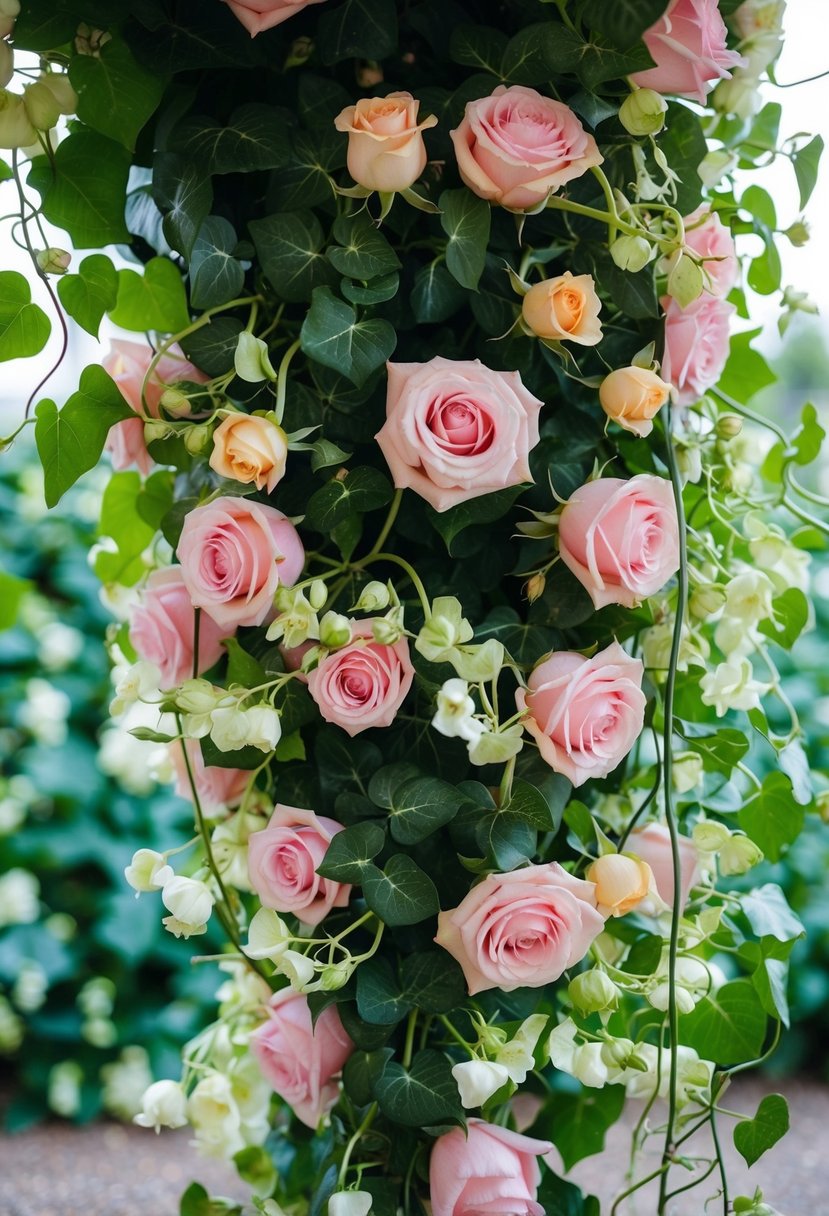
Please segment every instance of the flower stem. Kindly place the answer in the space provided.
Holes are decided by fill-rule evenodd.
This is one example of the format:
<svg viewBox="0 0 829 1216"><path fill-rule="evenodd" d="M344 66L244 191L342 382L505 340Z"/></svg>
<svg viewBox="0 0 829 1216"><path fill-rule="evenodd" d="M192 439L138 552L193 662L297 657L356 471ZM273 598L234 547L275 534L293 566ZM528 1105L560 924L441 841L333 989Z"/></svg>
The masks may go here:
<svg viewBox="0 0 829 1216"><path fill-rule="evenodd" d="M403 489L396 489L384 524L374 545L369 553L364 560L368 560L381 551L390 533L395 521L401 505L403 494Z"/></svg>
<svg viewBox="0 0 829 1216"><path fill-rule="evenodd" d="M284 414L287 386L287 374L293 357L300 348L300 340L298 337L287 349L280 363L277 375L277 385L276 400L274 410L278 423L281 425Z"/></svg>

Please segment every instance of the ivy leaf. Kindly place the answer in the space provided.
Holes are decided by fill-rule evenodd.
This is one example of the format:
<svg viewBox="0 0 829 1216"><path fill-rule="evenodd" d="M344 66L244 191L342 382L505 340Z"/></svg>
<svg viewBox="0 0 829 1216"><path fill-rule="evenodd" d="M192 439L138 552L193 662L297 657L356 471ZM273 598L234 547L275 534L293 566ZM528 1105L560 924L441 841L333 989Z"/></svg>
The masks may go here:
<svg viewBox="0 0 829 1216"><path fill-rule="evenodd" d="M243 328L242 322L236 318L224 316L215 316L209 323L181 340L181 345L188 359L210 376L219 376L231 370L234 366L234 358L239 334Z"/></svg>
<svg viewBox="0 0 829 1216"><path fill-rule="evenodd" d="M418 776L405 782L394 791L389 812L390 833L396 842L408 845L420 842L453 819L465 797L452 785L435 777L422 777Z"/></svg>
<svg viewBox="0 0 829 1216"><path fill-rule="evenodd" d="M129 237L124 218L127 182L132 157L125 147L88 128L74 131L59 144L54 154L54 171L46 157L38 157L32 164L28 178L29 184L41 194L44 219L68 232L75 248L100 248L111 243L127 243Z"/></svg>
<svg viewBox="0 0 829 1216"><path fill-rule="evenodd" d="M31 301L31 290L27 279L17 271L2 271L0 275L0 362L17 358L34 356L42 350L48 340L51 330L51 324L45 312Z"/></svg>
<svg viewBox="0 0 829 1216"><path fill-rule="evenodd" d="M461 286L474 290L477 286L484 269L491 224L491 209L488 203L465 188L443 191L439 200L441 225L448 238L446 249L446 267Z"/></svg>
<svg viewBox="0 0 829 1216"><path fill-rule="evenodd" d="M57 280L57 292L64 309L85 331L97 338L100 324L104 314L115 307L118 293L118 276L112 261L104 254L92 254L83 259L76 274L68 274Z"/></svg>
<svg viewBox="0 0 829 1216"><path fill-rule="evenodd" d="M362 386L371 374L386 361L396 346L397 336L393 326L387 321L376 318L358 321L355 309L333 295L329 287L318 287L313 291L311 306L304 320L300 334L302 349L310 358L343 374L357 386Z"/></svg>
<svg viewBox="0 0 829 1216"><path fill-rule="evenodd" d="M456 63L498 76L508 41L507 35L498 30L487 26L462 24L454 29L450 38L449 53L452 60Z"/></svg>
<svg viewBox="0 0 829 1216"><path fill-rule="evenodd" d="M401 983L408 999L413 1006L428 1014L447 1014L464 1002L467 991L463 973L458 964L443 950L427 950L408 955L401 962Z"/></svg>
<svg viewBox="0 0 829 1216"><path fill-rule="evenodd" d="M101 367L92 364L81 372L79 388L59 411L54 401L46 399L36 407L35 441L45 477L45 497L47 506L54 507L63 494L82 474L95 466L100 458L110 427L118 422L136 416L110 377Z"/></svg>
<svg viewBox="0 0 829 1216"><path fill-rule="evenodd" d="M171 333L188 328L190 321L185 290L178 268L168 258L155 257L145 265L143 275L131 269L118 270L118 293L115 307L110 312L110 319L122 328L137 332L149 330Z"/></svg>
<svg viewBox="0 0 829 1216"><path fill-rule="evenodd" d="M791 649L807 624L809 616L809 600L799 588L790 587L772 600L772 618L763 621L758 625L759 631L785 649Z"/></svg>
<svg viewBox="0 0 829 1216"><path fill-rule="evenodd" d="M466 294L453 276L440 263L432 263L417 272L410 299L415 318L418 323L437 323L445 320L456 312L466 300Z"/></svg>
<svg viewBox="0 0 829 1216"><path fill-rule="evenodd" d="M605 0L589 0L581 17L591 29L597 31L606 37L610 43L621 50L627 50L639 42L643 33L661 17L665 10L664 0L614 0L613 4L608 5Z"/></svg>
<svg viewBox="0 0 829 1216"><path fill-rule="evenodd" d="M547 1216L601 1216L599 1202L595 1196L585 1196L578 1186L557 1175L549 1168L544 1171L537 1198Z"/></svg>
<svg viewBox="0 0 829 1216"><path fill-rule="evenodd" d="M794 841L802 829L805 817L804 808L794 800L791 780L784 773L777 771L767 775L762 784L762 789L743 806L738 815L739 825L761 849L769 860L776 862Z"/></svg>
<svg viewBox="0 0 829 1216"><path fill-rule="evenodd" d="M200 309L208 309L228 302L240 294L244 281L244 271L242 265L232 254L238 243L235 228L225 219L218 216L210 216L202 223L192 248L190 263L190 294L193 307Z"/></svg>
<svg viewBox="0 0 829 1216"><path fill-rule="evenodd" d="M444 540L448 553L453 554L453 541L462 531L471 526L490 523L501 518L526 487L520 485L468 499L443 512L438 512L428 508L427 515L432 525Z"/></svg>
<svg viewBox="0 0 829 1216"><path fill-rule="evenodd" d="M609 1085L600 1090L583 1088L577 1093L556 1093L555 1101L545 1108L542 1115L533 1126L533 1134L552 1140L561 1154L565 1170L571 1169L573 1165L584 1158L602 1151L607 1131L619 1117L625 1100L625 1092L623 1086Z"/></svg>
<svg viewBox="0 0 829 1216"><path fill-rule="evenodd" d="M822 136L816 135L802 148L792 153L791 158L800 194L800 208L804 209L811 196L817 181L819 163L824 149L824 141Z"/></svg>
<svg viewBox="0 0 829 1216"><path fill-rule="evenodd" d="M394 0L347 0L333 10L324 12L320 18L316 42L323 64L330 65L351 58L380 60L391 54L397 47L397 14Z"/></svg>
<svg viewBox="0 0 829 1216"><path fill-rule="evenodd" d="M750 1167L782 1138L788 1132L790 1124L788 1103L781 1094L770 1094L763 1097L753 1118L741 1122L734 1128L733 1137L735 1147Z"/></svg>
<svg viewBox="0 0 829 1216"><path fill-rule="evenodd" d="M746 401L763 388L775 382L777 378L762 355L750 346L751 341L762 332L760 328L734 335L731 337L729 358L717 387L728 395L737 397L741 401Z"/></svg>
<svg viewBox="0 0 829 1216"><path fill-rule="evenodd" d="M754 987L748 980L740 979L726 984L699 1002L693 1011L682 1017L680 1024L680 1038L683 1043L695 1049L701 1057L723 1065L729 1065L753 1060L760 1055L765 1035L767 1018Z"/></svg>
<svg viewBox="0 0 829 1216"><path fill-rule="evenodd" d="M197 115L189 116L176 126L170 140L170 149L198 165L208 174L245 173L273 169L288 163L290 156L290 128L295 118L288 110L252 102L236 109L224 127L212 118Z"/></svg>
<svg viewBox="0 0 829 1216"><path fill-rule="evenodd" d="M376 1085L394 1051L389 1048L380 1048L372 1051L359 1050L352 1052L343 1068L343 1084L347 1094L358 1106L368 1105L374 1098ZM362 966L358 972L358 983L363 971Z"/></svg>
<svg viewBox="0 0 829 1216"><path fill-rule="evenodd" d="M367 284L345 278L341 281L340 288L341 292L350 303L361 305L367 305L385 302L396 295L399 288L399 273L392 273L373 279Z"/></svg>
<svg viewBox="0 0 829 1216"><path fill-rule="evenodd" d="M794 457L795 462L800 465L807 465L816 459L820 452L823 441L826 435L824 428L820 425L814 405L807 403L802 410L800 424L791 441L796 453Z"/></svg>
<svg viewBox="0 0 829 1216"><path fill-rule="evenodd" d="M138 472L125 471L113 474L104 491L101 507L101 531L115 542L116 552L111 552L108 546L101 546L95 558L94 571L104 584L120 583L125 586L133 586L146 572L146 565L140 556L153 539L155 528L141 517L136 506L141 490L141 478Z"/></svg>
<svg viewBox="0 0 829 1216"><path fill-rule="evenodd" d="M137 62L130 49L118 34L113 34L95 55L74 55L69 64L69 79L78 96L77 117L89 127L103 135L117 141L132 151L139 133L159 105L165 85L164 75L160 72L147 70Z"/></svg>
<svg viewBox="0 0 829 1216"><path fill-rule="evenodd" d="M347 142L335 128L331 127L325 131L299 132L294 135L289 161L272 177L267 194L268 208L277 211L304 210L333 198L334 191L330 173L346 164Z"/></svg>
<svg viewBox="0 0 829 1216"><path fill-rule="evenodd" d="M350 470L344 478L336 477L313 494L307 505L306 520L309 526L324 534L345 521L350 516L379 508L391 501L392 491L387 478L377 470L366 466Z"/></svg>
<svg viewBox="0 0 829 1216"><path fill-rule="evenodd" d="M333 235L339 245L330 247L327 255L332 264L341 274L365 281L398 269L400 262L386 238L381 234L365 211L361 211L353 215L345 215L338 217L333 226Z"/></svg>
<svg viewBox="0 0 829 1216"><path fill-rule="evenodd" d="M457 1085L451 1073L451 1060L441 1052L426 1050L417 1053L408 1072L397 1061L390 1061L374 1087L382 1113L392 1121L408 1127L423 1127L438 1123L464 1121Z"/></svg>
<svg viewBox="0 0 829 1216"><path fill-rule="evenodd" d="M362 883L366 904L383 922L392 927L415 924L436 914L439 910L438 894L433 882L411 857L403 854L395 854L387 862L383 871L372 865L366 868Z"/></svg>
<svg viewBox="0 0 829 1216"><path fill-rule="evenodd" d="M357 1006L361 1017L371 1024L393 1025L402 1020L413 1008L412 1004L401 991L401 987L395 976L391 963L387 959L374 956L357 969Z"/></svg>
<svg viewBox="0 0 829 1216"><path fill-rule="evenodd" d="M193 163L174 153L158 153L153 165L152 196L163 216L162 229L165 238L171 247L189 259L199 228L210 212L213 200L212 184L210 178Z"/></svg>
<svg viewBox="0 0 829 1216"><path fill-rule="evenodd" d="M228 685L237 684L247 688L254 688L265 682L267 678L267 674L258 660L246 651L236 637L229 637L223 640L229 657L227 676Z"/></svg>
<svg viewBox="0 0 829 1216"><path fill-rule="evenodd" d="M529 86L541 84L550 79L552 74L550 60L550 43L553 36L558 37L559 33L568 35L569 31L549 22L526 26L510 39L504 51L499 74L505 80L518 84ZM571 66L581 60L577 58Z"/></svg>
<svg viewBox="0 0 829 1216"><path fill-rule="evenodd" d="M684 723L682 729L683 737L692 749L702 755L705 769L721 773L727 777L749 749L749 741L741 731L731 728L723 728L711 734L709 725Z"/></svg>
<svg viewBox="0 0 829 1216"><path fill-rule="evenodd" d="M312 293L319 285L333 281L334 273L322 251L325 239L321 226L313 213L286 212L274 214L261 220L251 221L249 227L263 271L280 298L290 302L303 302L311 299Z"/></svg>
<svg viewBox="0 0 829 1216"><path fill-rule="evenodd" d="M366 821L349 827L335 834L317 871L323 877L337 881L361 885L365 875L376 869L371 862L383 849L386 839L385 831L377 822Z"/></svg>

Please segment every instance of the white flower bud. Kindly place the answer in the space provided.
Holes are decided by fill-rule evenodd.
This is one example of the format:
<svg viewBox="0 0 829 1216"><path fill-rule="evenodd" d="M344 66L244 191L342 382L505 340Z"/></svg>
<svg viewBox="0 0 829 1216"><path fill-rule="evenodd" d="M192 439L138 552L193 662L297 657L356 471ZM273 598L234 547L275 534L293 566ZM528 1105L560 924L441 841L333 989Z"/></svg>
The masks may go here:
<svg viewBox="0 0 829 1216"><path fill-rule="evenodd" d="M224 752L236 750L248 746L253 746L266 753L273 752L282 736L281 723L278 712L268 704L259 704L243 710L238 705L217 708L212 711L210 735L217 748Z"/></svg>
<svg viewBox="0 0 829 1216"><path fill-rule="evenodd" d="M204 931L215 901L213 894L204 882L181 876L175 876L164 885L161 899L178 925L194 926L193 933Z"/></svg>
<svg viewBox="0 0 829 1216"><path fill-rule="evenodd" d="M577 975L568 985L568 994L575 1007L584 1014L614 1010L619 1006L619 990L607 974L596 967Z"/></svg>
<svg viewBox="0 0 829 1216"><path fill-rule="evenodd" d="M135 891L136 895L162 889L174 876L174 872L167 862L166 856L153 850L144 848L136 851L133 856L132 861L124 870L124 875L127 882Z"/></svg>
<svg viewBox="0 0 829 1216"><path fill-rule="evenodd" d="M21 96L0 88L0 148L27 148L37 143L37 132L30 119Z"/></svg>
<svg viewBox="0 0 829 1216"><path fill-rule="evenodd" d="M316 972L313 961L305 955L297 951L287 949L275 960L278 972L288 978L291 985L296 991L303 991L313 982Z"/></svg>
<svg viewBox="0 0 829 1216"><path fill-rule="evenodd" d="M474 742L486 728L483 723L474 718L475 706L473 699L468 695L468 684L464 680L453 678L445 682L437 694L437 710L430 724L445 737L459 737L468 742Z"/></svg>
<svg viewBox="0 0 829 1216"><path fill-rule="evenodd" d="M187 1125L186 1098L180 1083L170 1080L162 1080L152 1083L144 1094L142 1100L142 1112L134 1116L133 1122L140 1126L154 1129L158 1134L162 1127L179 1128Z"/></svg>
<svg viewBox="0 0 829 1216"><path fill-rule="evenodd" d="M216 707L226 694L224 690L215 688L209 681L201 679L191 679L183 683L178 689L175 699L176 706L185 713L196 715L209 714Z"/></svg>
<svg viewBox="0 0 829 1216"><path fill-rule="evenodd" d="M403 607L395 607L383 617L377 618L372 622L372 634L375 641L384 645L393 645L403 636Z"/></svg>
<svg viewBox="0 0 829 1216"><path fill-rule="evenodd" d="M343 1191L337 1192L331 1196L328 1202L328 1216L366 1216L370 1213L373 1201L373 1197L369 1192L358 1191Z"/></svg>
<svg viewBox="0 0 829 1216"><path fill-rule="evenodd" d="M714 820L703 820L694 825L692 836L694 844L700 851L707 853L716 853L731 839L731 833L728 827Z"/></svg>
<svg viewBox="0 0 829 1216"><path fill-rule="evenodd" d="M51 247L47 249L38 251L36 255L36 260L39 267L44 273L59 275L65 274L71 264L71 254L67 251L57 247Z"/></svg>
<svg viewBox="0 0 829 1216"><path fill-rule="evenodd" d="M458 1086L461 1103L465 1109L473 1109L481 1106L510 1080L508 1069L500 1064L476 1059L457 1064L452 1069L452 1074Z"/></svg>
<svg viewBox="0 0 829 1216"><path fill-rule="evenodd" d="M453 647L469 642L473 635L473 628L463 616L461 603L454 597L437 597L432 604L432 614L425 622L415 642L415 648L430 662L446 661Z"/></svg>
<svg viewBox="0 0 829 1216"><path fill-rule="evenodd" d="M324 967L320 974L320 979L322 990L327 992L339 990L347 984L357 965L349 962L344 962Z"/></svg>
<svg viewBox="0 0 829 1216"><path fill-rule="evenodd" d="M355 610L367 612L383 611L388 605L390 601L390 595L388 586L378 581L372 581L367 584L354 607Z"/></svg>
<svg viewBox="0 0 829 1216"><path fill-rule="evenodd" d="M149 444L157 440L164 440L175 433L172 429L166 422L153 420L144 422L143 433L145 444Z"/></svg>
<svg viewBox="0 0 829 1216"><path fill-rule="evenodd" d="M504 763L520 752L524 746L523 729L520 722L508 728L497 732L485 730L475 741L468 743L469 760L472 764L480 765Z"/></svg>
<svg viewBox="0 0 829 1216"><path fill-rule="evenodd" d="M610 246L609 251L614 262L619 269L632 273L636 273L644 268L651 260L654 255L654 248L644 236L624 235L615 240Z"/></svg>
<svg viewBox="0 0 829 1216"><path fill-rule="evenodd" d="M327 611L320 621L319 638L320 642L329 649L338 649L348 644L351 640L351 622L346 616L332 611Z"/></svg>
<svg viewBox="0 0 829 1216"><path fill-rule="evenodd" d="M609 1071L602 1057L602 1044L595 1042L589 1042L577 1047L572 1066L572 1075L587 1087L596 1088L601 1088L610 1081Z"/></svg>
<svg viewBox="0 0 829 1216"><path fill-rule="evenodd" d="M704 620L716 614L724 606L726 597L724 588L711 583L697 586L692 593L689 602L689 610L692 616L699 620Z"/></svg>
<svg viewBox="0 0 829 1216"><path fill-rule="evenodd" d="M324 581L320 579L315 579L309 586L307 594L310 603L315 612L319 611L325 605L328 595L327 587Z"/></svg>
<svg viewBox="0 0 829 1216"><path fill-rule="evenodd" d="M687 307L702 295L705 284L702 268L698 261L681 251L668 272L667 287L667 292L683 309Z"/></svg>
<svg viewBox="0 0 829 1216"><path fill-rule="evenodd" d="M674 789L680 794L686 793L698 786L702 779L704 770L702 757L694 752L680 752L673 757L672 770L672 781Z"/></svg>
<svg viewBox="0 0 829 1216"><path fill-rule="evenodd" d="M278 377L270 361L267 344L247 331L242 331L238 337L234 360L234 368L239 378L249 383L259 383L266 380L276 381Z"/></svg>
<svg viewBox="0 0 829 1216"><path fill-rule="evenodd" d="M708 188L715 188L723 177L732 172L737 167L739 160L738 154L723 148L709 151L698 166L697 171L704 185Z"/></svg>
<svg viewBox="0 0 829 1216"><path fill-rule="evenodd" d="M748 658L734 657L720 664L712 671L707 672L700 681L702 703L714 707L717 715L721 717L730 710L748 710L760 707L760 698L768 692L768 685L762 684L754 679L752 665Z"/></svg>
<svg viewBox="0 0 829 1216"><path fill-rule="evenodd" d="M731 876L742 874L761 862L765 858L762 850L749 837L735 833L726 844L720 850L718 862L720 875Z"/></svg>
<svg viewBox="0 0 829 1216"><path fill-rule="evenodd" d="M194 425L183 430L182 436L185 448L190 455L198 456L207 451L212 446L212 437L210 428L206 426Z"/></svg>
<svg viewBox="0 0 829 1216"><path fill-rule="evenodd" d="M0 37L0 88L5 89L6 85L11 81L14 74L14 58L13 51L10 45L4 38ZM3 17L0 15L0 34L3 30Z"/></svg>
<svg viewBox="0 0 829 1216"><path fill-rule="evenodd" d="M634 90L621 105L618 117L624 129L634 136L646 136L658 133L664 125L667 103L662 95L649 88L640 88Z"/></svg>
<svg viewBox="0 0 829 1216"><path fill-rule="evenodd" d="M275 962L288 948L293 938L287 925L274 910L262 907L254 915L248 928L248 944L242 950L249 958L257 960L268 959Z"/></svg>

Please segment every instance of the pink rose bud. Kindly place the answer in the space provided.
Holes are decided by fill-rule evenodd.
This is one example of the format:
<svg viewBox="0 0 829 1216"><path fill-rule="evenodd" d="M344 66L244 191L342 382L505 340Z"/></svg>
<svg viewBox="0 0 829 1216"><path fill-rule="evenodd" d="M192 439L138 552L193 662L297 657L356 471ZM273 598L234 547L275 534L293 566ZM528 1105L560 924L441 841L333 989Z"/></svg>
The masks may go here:
<svg viewBox="0 0 829 1216"><path fill-rule="evenodd" d="M444 511L462 501L532 480L528 460L529 451L539 442L538 416L542 403L524 387L518 372L492 371L478 360L451 360L438 356L425 363L388 363L387 421L376 437L388 464L397 488L412 488L437 511Z"/></svg>
<svg viewBox="0 0 829 1216"><path fill-rule="evenodd" d="M557 862L528 867L506 874L490 874L470 891L457 908L439 913L436 942L449 952L462 967L470 995L495 988L508 992L520 987L539 987L552 982L584 957L596 936L604 929L604 920L597 910L594 884L571 876Z"/></svg>
<svg viewBox="0 0 829 1216"><path fill-rule="evenodd" d="M663 298L661 302L665 312L665 332L661 375L675 387L678 405L695 404L718 381L728 359L730 318L736 310L734 306L717 297L704 293L683 310L674 299Z"/></svg>
<svg viewBox="0 0 829 1216"><path fill-rule="evenodd" d="M658 895L669 907L673 905L676 890L669 830L666 826L655 822L631 832L626 843L626 851L637 856L650 867L654 878ZM685 836L679 836L680 867L680 891L681 909L685 907L691 889L697 877L698 863L697 851L691 839Z"/></svg>
<svg viewBox="0 0 829 1216"><path fill-rule="evenodd" d="M577 276L567 272L559 276L534 284L522 299L522 316L529 329L539 337L551 340L570 341L585 346L595 345L601 340L602 332L599 316L601 303L596 293L592 276L586 274Z"/></svg>
<svg viewBox="0 0 829 1216"><path fill-rule="evenodd" d="M450 133L455 147L459 172L466 185L478 196L515 211L534 209L545 202L549 194L603 161L593 137L585 131L575 114L564 104L544 96L530 87L499 85L490 96L467 103L464 116L458 128Z"/></svg>
<svg viewBox="0 0 829 1216"><path fill-rule="evenodd" d="M390 93L384 98L365 98L346 108L335 119L336 129L349 135L347 162L348 168L355 182L369 190L394 192L408 189L420 177L427 163L427 155L422 135L423 130L437 125L438 117L430 116L418 123L419 101L406 92Z"/></svg>
<svg viewBox="0 0 829 1216"><path fill-rule="evenodd" d="M721 79L730 78L732 69L744 62L739 53L728 50L726 43L727 31L716 0L670 0L665 12L642 36L656 66L633 74L630 79L635 85L668 94L677 94L692 98L702 104L714 83Z"/></svg>
<svg viewBox="0 0 829 1216"><path fill-rule="evenodd" d="M371 619L352 622L352 641L334 653L328 654L308 676L308 688L325 721L336 724L352 736L372 727L387 727L391 725L412 684L414 673L407 640L403 637L392 645L376 642L373 638Z"/></svg>
<svg viewBox="0 0 829 1216"><path fill-rule="evenodd" d="M613 603L633 607L662 588L679 567L679 531L672 487L668 479L641 473L629 479L604 478L589 482L576 490L562 509L559 520L559 549L562 560L587 591L597 609Z"/></svg>
<svg viewBox="0 0 829 1216"><path fill-rule="evenodd" d="M195 508L186 517L177 548L183 576L193 604L206 610L224 629L261 624L273 609L274 596L279 585L291 587L301 574L305 557L302 543L294 526L283 513L273 508L240 498L223 497Z"/></svg>
<svg viewBox="0 0 829 1216"><path fill-rule="evenodd" d="M339 1087L336 1078L355 1046L344 1030L336 1006L326 1007L313 1024L306 996L287 988L276 993L269 1002L267 1021L255 1030L250 1040L250 1049L263 1075L274 1090L292 1109L299 1120L313 1130L338 1100Z"/></svg>
<svg viewBox="0 0 829 1216"><path fill-rule="evenodd" d="M537 1158L551 1151L552 1145L477 1119L470 1119L466 1132L456 1129L438 1138L432 1150L430 1162L430 1196L433 1216L535 1216L544 1216L544 1208L535 1200L541 1175Z"/></svg>
<svg viewBox="0 0 829 1216"><path fill-rule="evenodd" d="M710 294L724 298L737 283L739 268L734 241L730 229L723 224L718 215L703 205L684 218L685 245L703 258L702 270L705 287Z"/></svg>
<svg viewBox="0 0 829 1216"><path fill-rule="evenodd" d="M519 709L527 709L524 727L536 740L541 756L553 770L567 777L575 787L590 779L606 777L629 752L642 730L646 699L641 689L643 663L628 656L619 643L615 642L589 659L575 652L555 652L532 671L527 690L518 689L516 700Z"/></svg>
<svg viewBox="0 0 829 1216"><path fill-rule="evenodd" d="M161 672L160 686L165 689L172 688L212 667L225 651L221 641L229 634L206 613L202 611L199 623L199 659L197 672L193 670L193 653L195 612L179 566L152 571L143 588L140 603L131 618L129 629L130 642L140 658L155 664Z"/></svg>
<svg viewBox="0 0 829 1216"><path fill-rule="evenodd" d="M308 4L318 3L322 0L226 0L232 12L253 37L285 21L299 12Z"/></svg>
<svg viewBox="0 0 829 1216"><path fill-rule="evenodd" d="M317 816L313 811L277 804L267 827L249 836L248 866L251 883L264 907L283 913L292 913L305 924L314 926L320 923L333 907L347 907L351 886L318 876L316 872L324 857L333 836L344 829L342 825L329 818Z"/></svg>
<svg viewBox="0 0 829 1216"><path fill-rule="evenodd" d="M218 816L240 803L246 791L251 775L250 771L214 766L205 766L200 745L197 740L188 739L184 741L177 741L169 745L170 755L176 775L175 790L182 797L192 802L192 793L182 748L186 748L188 758L200 804L205 815L210 818Z"/></svg>
<svg viewBox="0 0 829 1216"><path fill-rule="evenodd" d="M608 418L616 422L625 429L641 437L647 436L654 429L652 420L669 399L671 386L652 370L635 366L630 366L613 370L603 381L599 389L599 397L601 405Z"/></svg>

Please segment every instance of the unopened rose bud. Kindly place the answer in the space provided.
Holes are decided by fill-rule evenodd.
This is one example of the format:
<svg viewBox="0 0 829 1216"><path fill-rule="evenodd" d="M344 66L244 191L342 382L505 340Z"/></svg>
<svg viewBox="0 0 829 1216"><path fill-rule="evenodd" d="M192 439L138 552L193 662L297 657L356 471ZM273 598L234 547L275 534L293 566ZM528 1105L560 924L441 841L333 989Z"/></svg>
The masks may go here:
<svg viewBox="0 0 829 1216"><path fill-rule="evenodd" d="M71 254L67 251L57 247L51 247L47 249L38 251L36 255L36 260L39 267L44 273L59 275L65 274L71 262Z"/></svg>
<svg viewBox="0 0 829 1216"><path fill-rule="evenodd" d="M600 404L608 417L627 430L642 437L647 436L653 429L653 418L669 399L671 386L652 370L633 365L613 370L603 381L599 389Z"/></svg>
<svg viewBox="0 0 829 1216"><path fill-rule="evenodd" d="M186 418L192 413L192 407L189 397L176 388L166 388L160 399L160 404L166 413L175 418Z"/></svg>
<svg viewBox="0 0 829 1216"><path fill-rule="evenodd" d="M627 132L635 136L646 136L658 133L664 125L667 103L662 95L649 88L640 88L633 91L622 104L619 111L619 120Z"/></svg>
<svg viewBox="0 0 829 1216"><path fill-rule="evenodd" d="M338 649L348 644L351 639L351 624L348 618L343 615L332 611L325 613L320 622L320 642L330 649Z"/></svg>
<svg viewBox="0 0 829 1216"><path fill-rule="evenodd" d="M802 219L794 222L788 229L784 230L784 234L794 247L801 247L809 241L810 237L810 230L809 225Z"/></svg>
<svg viewBox="0 0 829 1216"><path fill-rule="evenodd" d="M632 273L636 273L644 268L651 260L654 254L653 246L644 236L624 235L615 240L610 246L609 251L614 262L619 269Z"/></svg>
<svg viewBox="0 0 829 1216"><path fill-rule="evenodd" d="M729 413L723 413L718 416L715 426L715 432L718 438L725 440L729 440L738 436L741 432L743 428L743 423L741 418L737 415Z"/></svg>
<svg viewBox="0 0 829 1216"><path fill-rule="evenodd" d="M150 421L144 423L144 440L147 445L156 440L162 440L167 438L173 433L170 427L165 423L161 421Z"/></svg>
<svg viewBox="0 0 829 1216"><path fill-rule="evenodd" d="M587 880L594 883L598 911L605 917L618 917L632 910L655 890L654 878L650 866L636 857L615 853L601 856L589 866L586 875Z"/></svg>
<svg viewBox="0 0 829 1216"><path fill-rule="evenodd" d="M196 456L205 452L211 446L211 432L209 427L203 426L195 425L184 430L183 439L186 450L192 455Z"/></svg>
<svg viewBox="0 0 829 1216"><path fill-rule="evenodd" d="M667 292L677 303L683 309L695 301L703 292L705 283L702 269L699 263L685 253L681 253L668 273Z"/></svg>
<svg viewBox="0 0 829 1216"><path fill-rule="evenodd" d="M568 994L575 1007L584 1015L596 1012L612 1011L618 1007L619 999L619 990L607 974L595 968L577 975L568 985Z"/></svg>
<svg viewBox="0 0 829 1216"><path fill-rule="evenodd" d="M527 582L524 589L527 600L532 604L543 595L546 585L546 578L544 574L540 572L535 572Z"/></svg>

